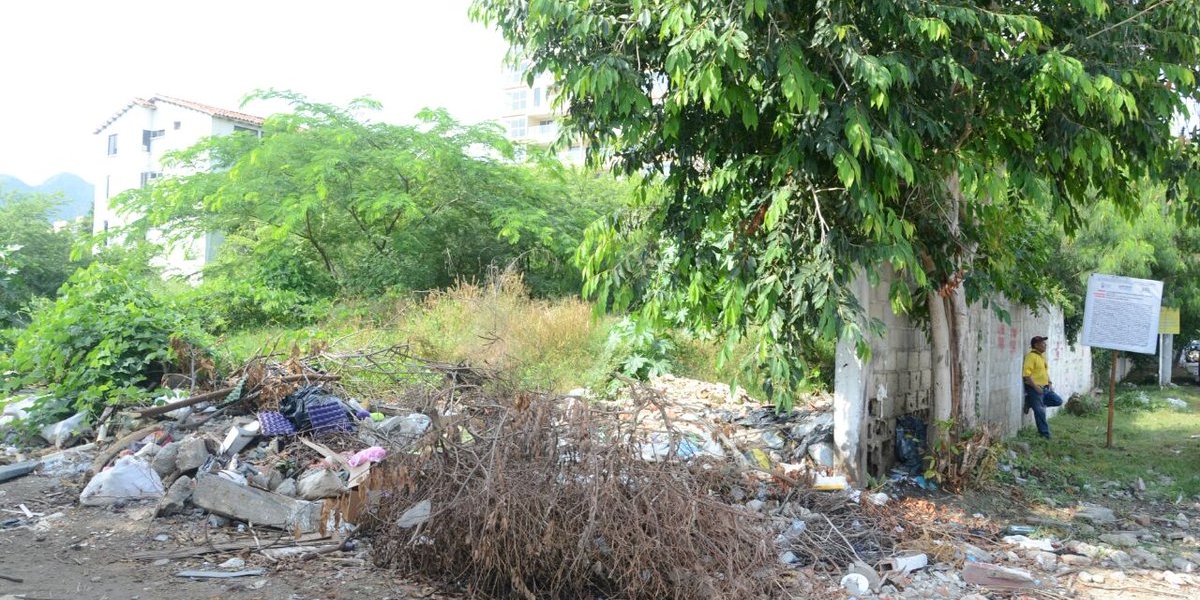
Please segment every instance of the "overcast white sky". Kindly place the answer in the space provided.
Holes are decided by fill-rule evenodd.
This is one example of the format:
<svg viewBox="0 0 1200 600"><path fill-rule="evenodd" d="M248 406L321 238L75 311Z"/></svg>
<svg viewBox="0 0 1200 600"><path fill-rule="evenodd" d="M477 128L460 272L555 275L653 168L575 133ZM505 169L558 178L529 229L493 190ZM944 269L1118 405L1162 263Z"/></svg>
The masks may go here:
<svg viewBox="0 0 1200 600"><path fill-rule="evenodd" d="M59 172L72 172L89 179L90 151L96 147L92 131L133 98L161 94L236 110L245 95L257 88L290 89L317 101L343 105L354 97L369 96L383 103L385 109L372 119L404 123L423 107L444 107L460 121L471 123L499 117L504 45L499 34L467 19L468 0L184 0L0 0L0 76L5 82L0 93L0 171L34 185ZM265 117L277 107L249 105L240 110Z"/></svg>

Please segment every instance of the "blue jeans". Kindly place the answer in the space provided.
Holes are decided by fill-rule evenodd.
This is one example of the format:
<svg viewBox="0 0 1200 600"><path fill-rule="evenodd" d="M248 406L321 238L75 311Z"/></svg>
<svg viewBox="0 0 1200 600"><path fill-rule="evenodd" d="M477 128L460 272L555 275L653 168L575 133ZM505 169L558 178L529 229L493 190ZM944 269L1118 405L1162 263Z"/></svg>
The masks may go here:
<svg viewBox="0 0 1200 600"><path fill-rule="evenodd" d="M1039 433L1042 437L1050 438L1050 432L1046 417L1046 408L1063 406L1064 400L1049 386L1045 386L1040 389L1026 385L1025 390L1025 405L1033 411L1036 425Z"/></svg>

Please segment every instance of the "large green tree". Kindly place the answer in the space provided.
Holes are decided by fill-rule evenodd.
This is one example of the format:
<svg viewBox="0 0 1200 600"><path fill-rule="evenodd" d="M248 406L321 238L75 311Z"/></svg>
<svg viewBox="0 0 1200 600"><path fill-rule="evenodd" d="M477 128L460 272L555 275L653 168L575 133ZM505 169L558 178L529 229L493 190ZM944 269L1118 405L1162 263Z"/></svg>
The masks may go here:
<svg viewBox="0 0 1200 600"><path fill-rule="evenodd" d="M1122 204L1136 201L1135 181L1172 179L1190 150L1173 139L1169 124L1185 97L1195 97L1200 61L1200 2L1184 0L1131 3L925 0L799 1L757 0L475 0L474 16L498 27L512 45L512 62L556 76L566 135L581 135L593 149L628 171L648 169L663 174L667 198L597 229L583 254L592 289L636 303L643 316L729 333L731 342L748 333L761 341L754 365L770 390L792 386L804 371L797 359L815 339L852 336L865 354L858 306L846 286L859 272L876 281L886 269L901 276L891 290L894 305L926 315L935 353L934 397L936 417L975 421L972 380L964 371L972 347L963 326L969 303L1002 295L1033 306L1057 288L1042 268L1055 252L1054 221L1071 230L1096 196ZM646 243L635 248L618 242L629 234Z"/></svg>
<svg viewBox="0 0 1200 600"><path fill-rule="evenodd" d="M217 230L226 236L221 257L205 276L315 297L372 294L386 289L427 290L452 284L458 279L482 278L491 267L522 266L534 291L546 294L578 290L579 275L569 260L587 224L611 209L630 192L609 176L594 176L535 161L513 161L514 149L494 124L462 125L440 110L423 111L414 125L398 125L368 120L377 103L361 99L344 108L310 101L297 93L268 91L252 95L249 99L283 99L293 110L267 118L261 136L245 133L210 138L170 157L168 171L177 173L117 199L122 209L142 216L134 226L186 237Z"/></svg>
<svg viewBox="0 0 1200 600"><path fill-rule="evenodd" d="M24 324L29 319L25 309L30 301L36 298L53 298L60 287L75 270L88 264L86 259L72 260L70 256L73 245L86 227L80 223L67 223L56 227L52 222L52 214L64 201L60 195L33 194L0 190L0 249L4 249L6 257L2 265L4 280L0 282L0 323L10 326Z"/></svg>

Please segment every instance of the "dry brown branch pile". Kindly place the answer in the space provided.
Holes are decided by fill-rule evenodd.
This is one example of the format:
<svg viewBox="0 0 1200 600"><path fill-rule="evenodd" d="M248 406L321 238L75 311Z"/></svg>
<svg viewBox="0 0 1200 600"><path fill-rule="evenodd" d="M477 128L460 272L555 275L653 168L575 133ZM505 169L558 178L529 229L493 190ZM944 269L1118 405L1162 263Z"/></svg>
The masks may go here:
<svg viewBox="0 0 1200 600"><path fill-rule="evenodd" d="M892 554L896 543L895 534L881 525L882 515L853 500L844 492L823 492L797 489L792 491L785 499L780 511L781 515L804 521L804 532L788 535L788 523L777 524L777 529L783 529L788 542L780 549L790 551L796 556L798 566L809 566L822 571L840 572L858 559L872 565Z"/></svg>
<svg viewBox="0 0 1200 600"><path fill-rule="evenodd" d="M425 412L442 415L409 453L392 454L386 462L379 501L363 530L374 538L375 562L442 581L457 582L475 595L493 598L580 598L596 596L641 599L751 598L766 593L778 564L764 517L723 502L719 496L725 479L740 477L730 464L717 462L647 462L640 458L641 435L633 426L629 413L597 412L581 402L527 393L498 393L490 386L459 391L453 406ZM427 522L407 527L400 523L403 514L426 500L431 508Z"/></svg>

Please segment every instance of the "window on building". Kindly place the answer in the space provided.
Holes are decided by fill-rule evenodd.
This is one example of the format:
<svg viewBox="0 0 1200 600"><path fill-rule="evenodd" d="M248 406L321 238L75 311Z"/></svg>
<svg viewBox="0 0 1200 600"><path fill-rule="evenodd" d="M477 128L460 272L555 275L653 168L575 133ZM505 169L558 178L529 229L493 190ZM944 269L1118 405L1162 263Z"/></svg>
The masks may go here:
<svg viewBox="0 0 1200 600"><path fill-rule="evenodd" d="M515 119L510 119L505 121L505 126L510 137L515 138L525 137L527 134L527 124L525 118L519 118Z"/></svg>
<svg viewBox="0 0 1200 600"><path fill-rule="evenodd" d="M145 187L152 181L162 176L160 172L141 172L140 183L141 187Z"/></svg>
<svg viewBox="0 0 1200 600"><path fill-rule="evenodd" d="M537 126L536 133L541 136L550 136L557 133L557 123L553 120L540 120Z"/></svg>
<svg viewBox="0 0 1200 600"><path fill-rule="evenodd" d="M542 104L542 98L543 90L540 86L533 89L533 107L540 107Z"/></svg>
<svg viewBox="0 0 1200 600"><path fill-rule="evenodd" d="M153 139L161 138L165 135L165 131L160 129L161 130L143 130L142 144L145 151L150 151L151 147L151 143Z"/></svg>
<svg viewBox="0 0 1200 600"><path fill-rule="evenodd" d="M178 130L180 130L182 125L181 121L174 121L173 125L173 129Z"/></svg>
<svg viewBox="0 0 1200 600"><path fill-rule="evenodd" d="M117 154L117 134L113 133L108 136L107 150L107 154L111 156Z"/></svg>
<svg viewBox="0 0 1200 600"><path fill-rule="evenodd" d="M261 131L257 130L258 129L234 125L234 132L250 132L254 134L258 137L261 137L262 135Z"/></svg>
<svg viewBox="0 0 1200 600"><path fill-rule="evenodd" d="M525 110L527 102L527 90L522 89L520 90L512 90L508 92L509 105L510 109L514 111Z"/></svg>

